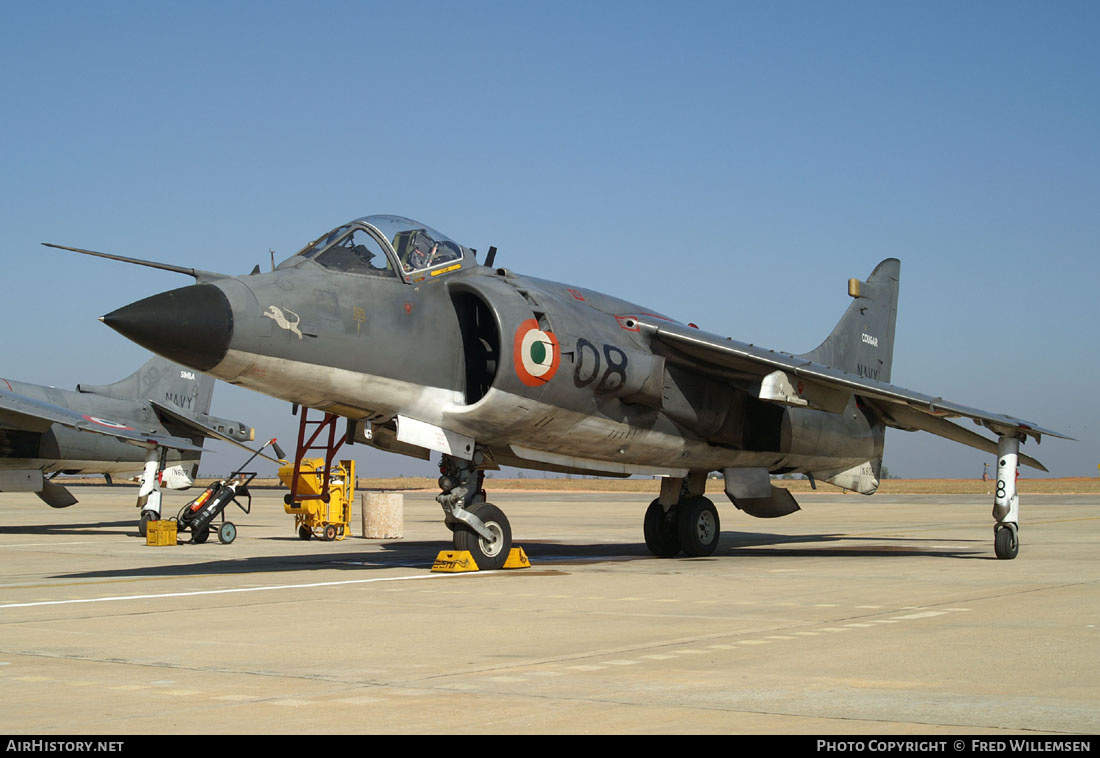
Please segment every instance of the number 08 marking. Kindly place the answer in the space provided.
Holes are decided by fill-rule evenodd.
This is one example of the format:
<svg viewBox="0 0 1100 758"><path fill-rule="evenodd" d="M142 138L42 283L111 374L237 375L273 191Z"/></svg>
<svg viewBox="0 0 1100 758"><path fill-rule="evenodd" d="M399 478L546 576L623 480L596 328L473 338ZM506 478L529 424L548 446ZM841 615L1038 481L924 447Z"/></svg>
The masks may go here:
<svg viewBox="0 0 1100 758"><path fill-rule="evenodd" d="M602 363L600 352L594 344L581 337L576 344L577 363L574 373L574 382L577 387L585 387L593 383L600 376L599 382L594 389L596 393L613 392L625 386L628 361L626 353L618 347L611 345L603 345L603 359L608 364L601 378L600 373Z"/></svg>

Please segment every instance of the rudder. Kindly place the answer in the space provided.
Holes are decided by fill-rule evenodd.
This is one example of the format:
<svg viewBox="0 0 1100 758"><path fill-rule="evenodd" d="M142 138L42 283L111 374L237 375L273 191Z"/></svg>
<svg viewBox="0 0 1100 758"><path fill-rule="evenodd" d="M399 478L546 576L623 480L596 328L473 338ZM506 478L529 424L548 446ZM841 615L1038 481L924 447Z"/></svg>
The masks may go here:
<svg viewBox="0 0 1100 758"><path fill-rule="evenodd" d="M882 382L890 382L895 332L900 272L900 261L893 257L879 263L866 281L849 279L849 293L853 300L828 337L814 350L799 356L817 363Z"/></svg>

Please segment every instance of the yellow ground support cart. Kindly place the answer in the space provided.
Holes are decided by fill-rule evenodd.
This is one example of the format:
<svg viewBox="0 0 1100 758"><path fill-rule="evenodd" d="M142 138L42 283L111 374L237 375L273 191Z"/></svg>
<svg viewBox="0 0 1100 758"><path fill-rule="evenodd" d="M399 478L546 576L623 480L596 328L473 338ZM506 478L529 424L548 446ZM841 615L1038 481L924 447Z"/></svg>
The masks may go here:
<svg viewBox="0 0 1100 758"><path fill-rule="evenodd" d="M297 477L297 489L284 497L285 511L295 516L295 523L300 539L307 540L315 536L328 540L341 540L348 536L355 485L355 460L342 460L328 472L328 486L325 492L325 458L302 458ZM278 476L285 485L293 490L295 475L295 464L287 464L279 468Z"/></svg>

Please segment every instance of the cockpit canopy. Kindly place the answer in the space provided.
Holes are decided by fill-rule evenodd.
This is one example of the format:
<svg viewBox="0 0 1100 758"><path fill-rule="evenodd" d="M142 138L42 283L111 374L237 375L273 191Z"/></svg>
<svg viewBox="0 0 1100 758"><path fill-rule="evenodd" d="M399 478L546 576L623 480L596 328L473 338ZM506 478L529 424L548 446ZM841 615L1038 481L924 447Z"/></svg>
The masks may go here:
<svg viewBox="0 0 1100 758"><path fill-rule="evenodd" d="M289 259L280 264L279 268L299 265L303 259L311 260L328 269L373 276L396 278L412 283L457 270L473 262L473 251L426 225L404 217L389 215L373 215L360 218L338 228L310 243Z"/></svg>

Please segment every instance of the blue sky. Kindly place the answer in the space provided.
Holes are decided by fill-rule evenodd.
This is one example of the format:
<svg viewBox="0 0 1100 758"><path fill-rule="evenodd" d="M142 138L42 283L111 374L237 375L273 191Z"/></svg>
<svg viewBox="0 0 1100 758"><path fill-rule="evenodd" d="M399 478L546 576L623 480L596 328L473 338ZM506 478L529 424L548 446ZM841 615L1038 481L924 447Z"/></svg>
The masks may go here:
<svg viewBox="0 0 1100 758"><path fill-rule="evenodd" d="M40 248L47 241L239 274L291 254L310 238L353 217L392 212L420 219L473 248L499 247L498 263L514 270L609 292L734 338L796 353L816 347L847 305L846 280L865 276L885 256L903 260L894 383L990 411L1013 414L1078 438L1025 446L1058 476L1096 476L1100 453L1096 408L1100 213L1100 5L1090 2L463 2L8 2L0 6L0 220L5 231L0 376L64 387L119 379L146 356L95 318L134 299L188 283L186 278ZM885 464L901 476L977 476L991 456L923 434L888 433ZM249 420L262 436L291 440L295 426L286 403L220 384L214 412ZM361 475L430 472L432 466L394 456L358 454ZM227 471L240 457L219 443L204 460L204 471Z"/></svg>

